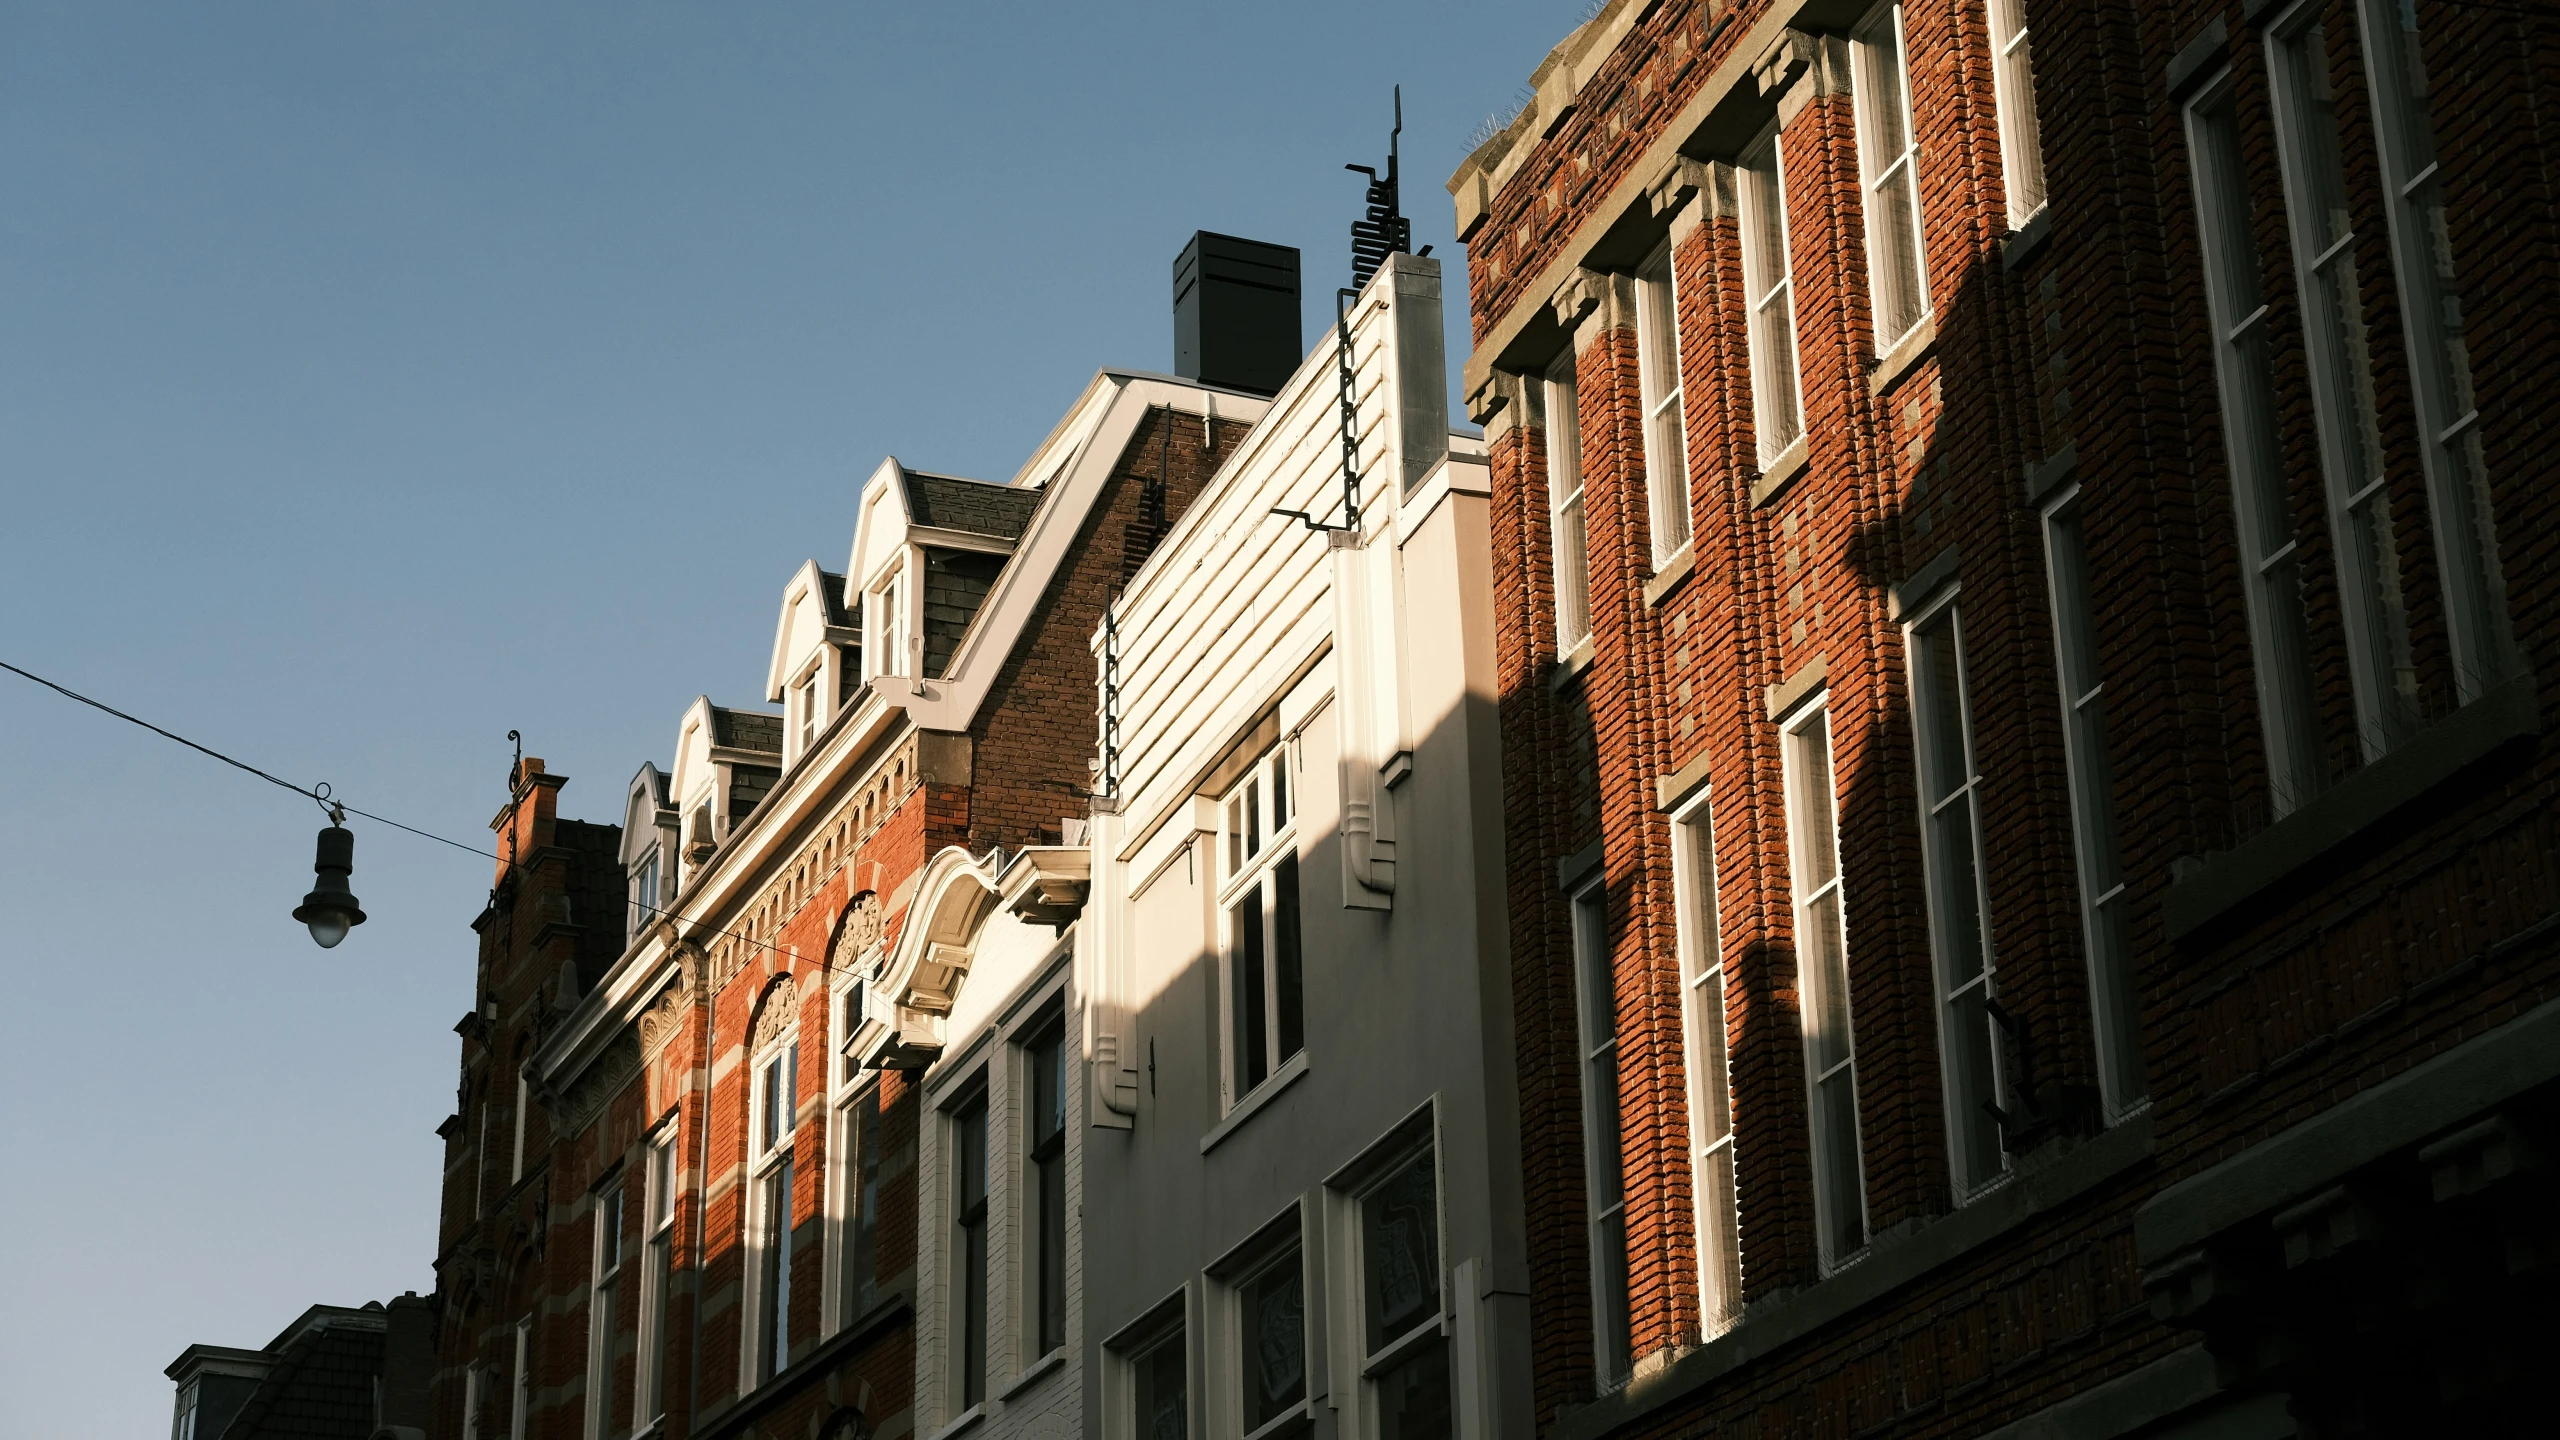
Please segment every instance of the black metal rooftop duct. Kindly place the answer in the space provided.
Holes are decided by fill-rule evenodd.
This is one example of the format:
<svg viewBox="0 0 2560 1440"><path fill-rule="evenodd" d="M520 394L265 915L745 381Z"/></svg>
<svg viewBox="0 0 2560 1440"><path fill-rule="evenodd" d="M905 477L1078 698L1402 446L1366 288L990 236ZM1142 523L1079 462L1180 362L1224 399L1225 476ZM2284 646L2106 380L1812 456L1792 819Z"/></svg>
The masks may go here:
<svg viewBox="0 0 2560 1440"><path fill-rule="evenodd" d="M1229 388L1265 394L1276 393L1303 358L1299 296L1299 252L1294 248L1199 230L1173 263L1176 375Z"/></svg>

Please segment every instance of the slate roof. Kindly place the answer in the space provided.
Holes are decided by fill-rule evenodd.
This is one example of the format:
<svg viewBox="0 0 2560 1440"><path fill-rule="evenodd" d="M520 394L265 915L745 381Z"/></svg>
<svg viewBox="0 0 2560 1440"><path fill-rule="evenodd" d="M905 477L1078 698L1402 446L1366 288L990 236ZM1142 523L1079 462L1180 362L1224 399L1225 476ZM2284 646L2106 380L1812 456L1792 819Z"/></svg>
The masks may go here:
<svg viewBox="0 0 2560 1440"><path fill-rule="evenodd" d="M278 1357L274 1366L216 1440L365 1440L374 1428L374 1382L382 1371L385 1340L384 1321L379 1311L355 1312L318 1307L267 1349Z"/></svg>
<svg viewBox="0 0 2560 1440"><path fill-rule="evenodd" d="M1042 498L1040 491L981 481L902 470L910 519L914 525L952 530L1011 541L1019 539Z"/></svg>
<svg viewBox="0 0 2560 1440"><path fill-rule="evenodd" d="M712 706L710 710L712 725L711 743L718 746L779 756L782 750L784 720L780 715Z"/></svg>
<svg viewBox="0 0 2560 1440"><path fill-rule="evenodd" d="M854 626L857 622L846 602L846 584L844 575L825 572L820 570L820 588L825 609L825 623L831 626L847 628Z"/></svg>

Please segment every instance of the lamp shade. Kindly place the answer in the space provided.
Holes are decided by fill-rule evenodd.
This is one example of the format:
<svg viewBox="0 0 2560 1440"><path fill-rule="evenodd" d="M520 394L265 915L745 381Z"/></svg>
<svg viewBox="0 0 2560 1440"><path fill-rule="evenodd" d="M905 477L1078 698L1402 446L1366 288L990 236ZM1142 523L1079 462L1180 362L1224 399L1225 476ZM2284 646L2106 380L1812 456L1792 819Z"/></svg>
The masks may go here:
<svg viewBox="0 0 2560 1440"><path fill-rule="evenodd" d="M293 913L293 918L306 924L315 942L324 948L335 948L353 926L363 923L366 917L346 882L352 870L352 833L335 823L319 832L315 865L315 886Z"/></svg>

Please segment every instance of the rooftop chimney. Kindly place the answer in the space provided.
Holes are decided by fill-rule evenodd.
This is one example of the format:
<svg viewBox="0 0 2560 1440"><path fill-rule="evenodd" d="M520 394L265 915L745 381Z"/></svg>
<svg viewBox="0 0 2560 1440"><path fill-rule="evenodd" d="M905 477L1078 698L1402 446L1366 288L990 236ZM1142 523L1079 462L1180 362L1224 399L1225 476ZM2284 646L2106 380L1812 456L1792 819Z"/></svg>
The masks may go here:
<svg viewBox="0 0 2560 1440"><path fill-rule="evenodd" d="M1268 395L1276 393L1304 358L1299 303L1299 254L1296 249L1205 231L1196 232L1173 266L1177 375L1209 384Z"/></svg>

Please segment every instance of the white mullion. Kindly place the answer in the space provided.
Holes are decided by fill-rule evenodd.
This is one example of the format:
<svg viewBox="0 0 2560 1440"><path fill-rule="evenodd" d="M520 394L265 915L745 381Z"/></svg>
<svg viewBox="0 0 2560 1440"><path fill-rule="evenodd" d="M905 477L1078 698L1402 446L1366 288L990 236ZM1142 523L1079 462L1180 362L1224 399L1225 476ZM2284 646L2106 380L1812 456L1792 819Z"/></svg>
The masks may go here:
<svg viewBox="0 0 2560 1440"><path fill-rule="evenodd" d="M2300 304L2312 395L2363 755L2376 760L2413 729L2416 707L2415 679L2399 585L2397 551L2387 512L2356 503L2380 484L2384 473L2379 426L2355 269L2336 116L2328 92L2327 34L2308 0L2270 26L2270 76L2278 119L2279 165L2301 293Z"/></svg>
<svg viewBox="0 0 2560 1440"><path fill-rule="evenodd" d="M2294 540L2274 426L2274 401L2257 255L2227 74L2185 106L2200 229L2204 242L2207 304L2221 341L2214 353L2241 554L2249 577L2245 587L2273 815L2289 814L2319 788L2324 778L2312 709L2305 613L2298 576L2290 569Z"/></svg>
<svg viewBox="0 0 2560 1440"><path fill-rule="evenodd" d="M2443 212L2441 170L2427 94L2411 87L2424 84L2424 60L2413 7L2400 0L2357 0L2355 9L2365 56L2384 182L2392 200L2386 216L2420 431L2435 438L2421 452L2455 658L2458 698L2466 704L2508 676L2515 666L2502 567L2477 431L2464 434L2477 412Z"/></svg>

